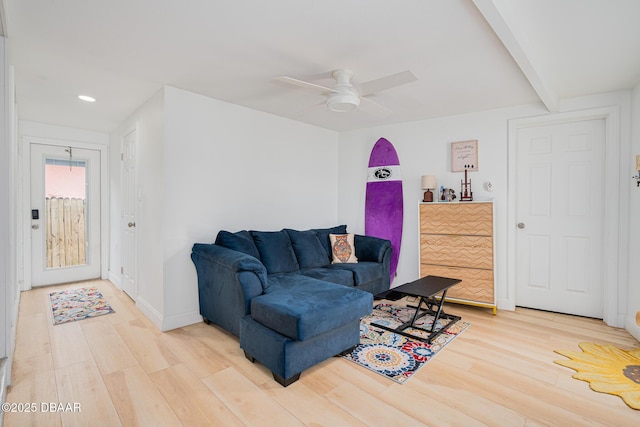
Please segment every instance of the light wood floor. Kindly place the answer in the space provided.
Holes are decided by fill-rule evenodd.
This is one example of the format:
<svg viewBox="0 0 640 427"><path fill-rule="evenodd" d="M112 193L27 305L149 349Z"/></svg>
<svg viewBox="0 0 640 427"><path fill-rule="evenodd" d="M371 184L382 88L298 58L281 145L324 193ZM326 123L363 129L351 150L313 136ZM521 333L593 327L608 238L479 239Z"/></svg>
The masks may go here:
<svg viewBox="0 0 640 427"><path fill-rule="evenodd" d="M215 327L200 323L161 334L135 307L133 301L107 281L95 281L35 290L22 293L12 383L6 402L37 403L38 413L5 413L5 426L39 425L46 426L199 426L413 426L426 425L577 426L581 425L640 426L640 412L628 408L618 397L590 391L587 383L570 378L574 371L552 363L563 357L554 353L554 349L578 350L579 342L612 343L628 350L639 345L625 330L610 328L600 321L525 309L492 315L490 310L449 304L447 309L473 324L402 386L336 356L302 373L301 380L286 388L279 386L264 367L245 358L236 338ZM117 313L53 327L47 295L54 289L96 285ZM81 412L41 413L41 403L80 404Z"/></svg>

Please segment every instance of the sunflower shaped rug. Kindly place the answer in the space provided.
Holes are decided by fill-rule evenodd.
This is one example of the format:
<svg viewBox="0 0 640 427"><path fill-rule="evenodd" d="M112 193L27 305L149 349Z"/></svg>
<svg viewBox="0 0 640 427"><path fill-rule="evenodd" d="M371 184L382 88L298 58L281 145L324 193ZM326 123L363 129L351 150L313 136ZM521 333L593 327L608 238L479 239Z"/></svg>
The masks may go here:
<svg viewBox="0 0 640 427"><path fill-rule="evenodd" d="M578 345L583 352L571 351L554 351L557 353L567 357L572 360L557 360L553 362L577 371L573 378L589 382L591 389L595 391L619 396L631 408L640 410L640 348L627 351L612 345L601 345L585 342Z"/></svg>

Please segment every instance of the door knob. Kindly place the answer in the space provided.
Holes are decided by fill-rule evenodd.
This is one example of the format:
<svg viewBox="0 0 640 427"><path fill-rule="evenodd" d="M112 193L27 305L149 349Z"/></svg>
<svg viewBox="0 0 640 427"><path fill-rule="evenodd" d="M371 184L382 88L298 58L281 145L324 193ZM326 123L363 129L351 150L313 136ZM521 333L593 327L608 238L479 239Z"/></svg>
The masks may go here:
<svg viewBox="0 0 640 427"><path fill-rule="evenodd" d="M135 225L135 222L129 222L128 225L129 228L134 227L135 227L136 223Z"/></svg>
<svg viewBox="0 0 640 427"><path fill-rule="evenodd" d="M31 228L35 230L39 229L39 225L38 224L34 224L30 227L33 227Z"/></svg>
<svg viewBox="0 0 640 427"><path fill-rule="evenodd" d="M523 229L525 228L525 224L521 222L517 224L517 226L519 229Z"/></svg>

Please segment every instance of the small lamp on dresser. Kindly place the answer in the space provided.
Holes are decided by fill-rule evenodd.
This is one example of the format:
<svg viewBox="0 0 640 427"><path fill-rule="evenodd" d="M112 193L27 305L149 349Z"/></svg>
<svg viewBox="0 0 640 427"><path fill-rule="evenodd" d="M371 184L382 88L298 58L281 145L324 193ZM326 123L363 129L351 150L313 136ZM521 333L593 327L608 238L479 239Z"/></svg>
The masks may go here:
<svg viewBox="0 0 640 427"><path fill-rule="evenodd" d="M421 186L423 190L425 190L423 198L423 202L433 202L433 194L431 190L436 189L436 177L432 175L426 175L421 177Z"/></svg>

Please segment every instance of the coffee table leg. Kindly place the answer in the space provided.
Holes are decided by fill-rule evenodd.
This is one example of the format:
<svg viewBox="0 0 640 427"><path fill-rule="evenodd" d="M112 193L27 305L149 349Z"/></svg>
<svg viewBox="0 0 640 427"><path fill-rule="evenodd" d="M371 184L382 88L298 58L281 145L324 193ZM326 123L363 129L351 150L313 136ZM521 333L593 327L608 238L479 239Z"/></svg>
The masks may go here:
<svg viewBox="0 0 640 427"><path fill-rule="evenodd" d="M416 320L420 317L417 315L419 315L422 304L424 301L424 297L420 297L420 300L416 308L416 310L412 319L410 326L415 326L415 324Z"/></svg>
<svg viewBox="0 0 640 427"><path fill-rule="evenodd" d="M442 310L446 295L447 291L446 289L445 289L442 294L441 298L439 302L437 311L434 317L434 318L431 329L432 334L435 330L436 325L438 320L439 320L441 313L442 315Z"/></svg>
<svg viewBox="0 0 640 427"><path fill-rule="evenodd" d="M370 325L424 342L429 343L458 321L462 317L442 312L447 290L445 289L442 293L439 303L436 303L435 298L431 299L430 298L420 297L419 304L415 308L416 310L411 321L405 323L396 328L392 328L385 325L374 323ZM430 330L428 329L415 326L415 322L429 313L434 316L433 322ZM430 334L427 338L405 332L403 331L410 327L421 330ZM450 321L448 324L437 331L435 330L438 321L441 317ZM423 301L426 305L426 309L422 312L421 308ZM433 309L437 306L437 310ZM413 308L413 306L407 306Z"/></svg>

